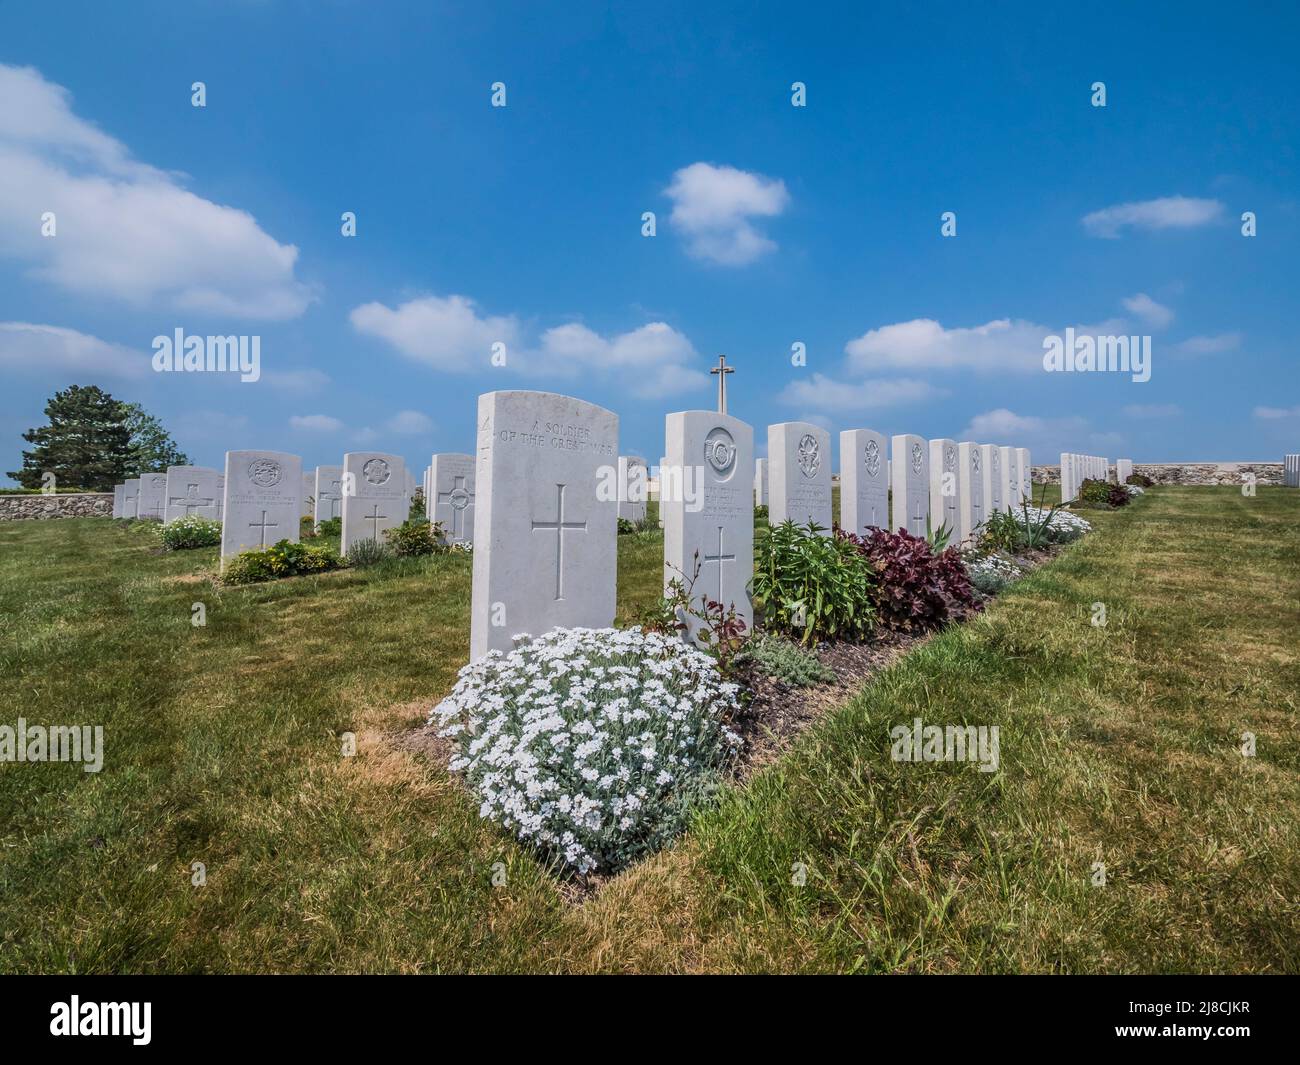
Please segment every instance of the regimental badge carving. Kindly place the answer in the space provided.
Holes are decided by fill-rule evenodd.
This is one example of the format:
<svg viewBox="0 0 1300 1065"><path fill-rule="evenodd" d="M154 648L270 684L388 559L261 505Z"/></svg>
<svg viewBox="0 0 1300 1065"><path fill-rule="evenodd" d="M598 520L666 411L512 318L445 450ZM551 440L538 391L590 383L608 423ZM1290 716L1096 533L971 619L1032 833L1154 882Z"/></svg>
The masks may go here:
<svg viewBox="0 0 1300 1065"><path fill-rule="evenodd" d="M282 471L281 465L273 460L260 459L252 462L248 467L247 473L250 480L253 484L261 488L272 488L281 481Z"/></svg>
<svg viewBox="0 0 1300 1065"><path fill-rule="evenodd" d="M922 471L924 459L923 452L920 444L914 443L911 450L911 466L914 473L919 475Z"/></svg>
<svg viewBox="0 0 1300 1065"><path fill-rule="evenodd" d="M705 459L721 480L728 479L734 471L737 457L737 451L734 439L728 430L722 427L716 427L707 434L704 446Z"/></svg>
<svg viewBox="0 0 1300 1065"><path fill-rule="evenodd" d="M387 461L380 458L373 458L365 463L362 468L362 475L368 483L377 486L387 483L391 476L391 470Z"/></svg>
<svg viewBox="0 0 1300 1065"><path fill-rule="evenodd" d="M981 452L977 449L972 449L971 453L972 459L972 466L973 472L977 474L981 472Z"/></svg>
<svg viewBox="0 0 1300 1065"><path fill-rule="evenodd" d="M956 447L950 445L945 450L945 469L951 472L956 472L958 453Z"/></svg>
<svg viewBox="0 0 1300 1065"><path fill-rule="evenodd" d="M812 478L816 476L819 471L821 461L819 440L812 434L804 434L800 439L798 445L798 458L799 468L805 477Z"/></svg>
<svg viewBox="0 0 1300 1065"><path fill-rule="evenodd" d="M881 465L879 443L874 440L869 440L866 445L865 450L865 465L867 473L873 479L877 477L880 471Z"/></svg>
<svg viewBox="0 0 1300 1065"><path fill-rule="evenodd" d="M449 494L448 503L451 507L457 510L463 510L469 505L470 497L468 492L463 486L457 486L451 490Z"/></svg>
<svg viewBox="0 0 1300 1065"><path fill-rule="evenodd" d="M1000 452L996 448L991 451L992 468L996 471L1000 469Z"/></svg>

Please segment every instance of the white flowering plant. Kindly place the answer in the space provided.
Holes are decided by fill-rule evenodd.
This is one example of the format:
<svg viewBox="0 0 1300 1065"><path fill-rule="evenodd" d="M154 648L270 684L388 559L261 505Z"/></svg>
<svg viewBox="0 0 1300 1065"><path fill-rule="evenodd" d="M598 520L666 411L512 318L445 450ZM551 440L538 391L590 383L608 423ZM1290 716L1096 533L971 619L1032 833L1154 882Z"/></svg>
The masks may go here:
<svg viewBox="0 0 1300 1065"><path fill-rule="evenodd" d="M971 583L977 590L986 595L994 595L1023 576L1023 571L1013 560L1002 554L991 553L967 556L964 560Z"/></svg>
<svg viewBox="0 0 1300 1065"><path fill-rule="evenodd" d="M692 811L714 795L741 742L729 725L739 708L739 687L722 679L711 657L674 636L629 630L574 628L528 638L509 653L494 651L463 668L453 692L434 709L429 721L458 743L451 769L462 774L481 801L480 816L495 821L553 861L578 873L617 871L662 847L684 829Z"/></svg>

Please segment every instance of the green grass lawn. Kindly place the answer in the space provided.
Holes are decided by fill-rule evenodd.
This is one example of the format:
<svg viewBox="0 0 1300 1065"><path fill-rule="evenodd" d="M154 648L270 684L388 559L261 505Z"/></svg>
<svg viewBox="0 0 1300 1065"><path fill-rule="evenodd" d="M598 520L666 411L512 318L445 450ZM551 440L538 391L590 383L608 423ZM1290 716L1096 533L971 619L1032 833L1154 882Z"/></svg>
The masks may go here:
<svg viewBox="0 0 1300 1065"><path fill-rule="evenodd" d="M98 775L69 764L0 764L0 971L242 971L1300 971L1300 491L1264 488L1251 500L1233 488L1155 489L1128 510L1096 516L1097 531L1003 595L984 616L927 642L807 734L785 758L701 817L679 844L612 880L583 905L571 905L550 876L504 834L479 820L475 803L443 769L398 742L449 689L468 652L470 559L452 555L238 589L216 589L201 576L214 568L215 549L156 555L147 536L99 519L0 523L0 723L104 724L106 765ZM1001 771L890 761L888 728L919 716L927 723L1000 725ZM624 618L659 592L662 538L645 532L619 538L619 609ZM341 757L342 733L358 735L358 756ZM1257 735L1255 758L1238 751L1245 730ZM1107 605L1107 627L1089 624L1096 602ZM191 625L193 603L206 604L207 626ZM206 886L192 886L192 862L206 865ZM1107 886L1091 886L1095 862L1106 864ZM492 886L495 862L505 863L506 885Z"/></svg>

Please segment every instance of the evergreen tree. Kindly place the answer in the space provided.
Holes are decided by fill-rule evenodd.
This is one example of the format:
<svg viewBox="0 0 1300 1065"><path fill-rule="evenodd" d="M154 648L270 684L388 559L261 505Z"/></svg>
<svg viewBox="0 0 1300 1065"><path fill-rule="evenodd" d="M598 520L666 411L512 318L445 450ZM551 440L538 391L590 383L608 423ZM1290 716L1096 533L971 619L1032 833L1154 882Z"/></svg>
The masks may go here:
<svg viewBox="0 0 1300 1065"><path fill-rule="evenodd" d="M50 424L23 432L23 439L35 447L23 452L23 468L7 475L29 489L44 487L43 474L54 474L56 486L106 491L131 475L131 433L124 405L96 386L74 386L54 395L44 409Z"/></svg>
<svg viewBox="0 0 1300 1065"><path fill-rule="evenodd" d="M149 414L138 404L122 403L122 407L130 434L131 464L134 471L130 476L135 476L142 472L162 471L173 465L190 465L190 459L180 451L170 435L155 416Z"/></svg>

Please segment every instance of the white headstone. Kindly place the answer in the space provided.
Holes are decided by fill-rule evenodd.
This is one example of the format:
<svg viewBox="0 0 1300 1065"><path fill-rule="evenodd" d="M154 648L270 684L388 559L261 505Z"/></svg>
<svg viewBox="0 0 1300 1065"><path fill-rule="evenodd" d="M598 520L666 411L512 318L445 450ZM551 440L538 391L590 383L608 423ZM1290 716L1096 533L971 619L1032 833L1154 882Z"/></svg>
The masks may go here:
<svg viewBox="0 0 1300 1065"><path fill-rule="evenodd" d="M946 438L929 440L930 515L936 531L941 526L946 526L950 537L955 537L959 526L958 503L958 451L956 442Z"/></svg>
<svg viewBox="0 0 1300 1065"><path fill-rule="evenodd" d="M1286 454L1284 458L1284 486L1300 487L1300 454Z"/></svg>
<svg viewBox="0 0 1300 1065"><path fill-rule="evenodd" d="M343 468L339 466L317 466L314 475L314 521L316 525L332 519L342 517L342 478Z"/></svg>
<svg viewBox="0 0 1300 1065"><path fill-rule="evenodd" d="M216 494L217 498L216 509L216 517L219 521L224 519L224 499L225 477L224 472L218 474L216 482Z"/></svg>
<svg viewBox="0 0 1300 1065"><path fill-rule="evenodd" d="M114 486L114 499L112 513L112 518L117 519L123 517L125 490L125 484L119 484Z"/></svg>
<svg viewBox="0 0 1300 1065"><path fill-rule="evenodd" d="M982 471L982 493L984 504L984 518L986 519L993 514L1004 510L1003 493L1003 474L1000 448L996 445L983 444L979 446Z"/></svg>
<svg viewBox="0 0 1300 1065"><path fill-rule="evenodd" d="M830 440L828 432L813 424L800 422L788 422L768 425L769 518L774 526L788 519L801 526L814 523L823 530L822 535L831 535L833 525Z"/></svg>
<svg viewBox="0 0 1300 1065"><path fill-rule="evenodd" d="M138 504L139 478L129 478L124 485L123 512L122 517L130 519L138 518Z"/></svg>
<svg viewBox="0 0 1300 1065"><path fill-rule="evenodd" d="M636 522L644 521L648 512L646 507L649 472L646 460L639 456L620 456L618 460L618 515L620 519Z"/></svg>
<svg viewBox="0 0 1300 1065"><path fill-rule="evenodd" d="M1133 465L1131 459L1123 459L1117 458L1115 465L1117 483L1122 485L1127 483L1128 479L1133 473Z"/></svg>
<svg viewBox="0 0 1300 1065"><path fill-rule="evenodd" d="M568 396L530 391L498 391L479 396L477 419L476 499L470 653L472 661L493 650L509 651L517 634L539 635L557 627L606 627L612 623L616 609L618 416L608 410Z"/></svg>
<svg viewBox="0 0 1300 1065"><path fill-rule="evenodd" d="M1062 453L1060 457L1060 469L1061 503L1067 503L1074 498L1076 489L1073 483L1073 455L1069 453Z"/></svg>
<svg viewBox="0 0 1300 1065"><path fill-rule="evenodd" d="M916 536L924 537L928 535L930 494L929 445L925 439L912 434L901 434L891 437L891 450L892 518L890 528L894 531L903 529Z"/></svg>
<svg viewBox="0 0 1300 1065"><path fill-rule="evenodd" d="M889 529L888 478L888 458L886 438L878 432L866 429L841 431L840 436L840 524L842 529L860 535L872 528Z"/></svg>
<svg viewBox="0 0 1300 1065"><path fill-rule="evenodd" d="M769 506L768 469L767 459L760 458L755 460L754 497L754 506Z"/></svg>
<svg viewBox="0 0 1300 1065"><path fill-rule="evenodd" d="M226 452L223 500L222 559L229 558L245 550L261 550L281 540L298 541L301 511L301 460L299 456L281 452L247 450Z"/></svg>
<svg viewBox="0 0 1300 1065"><path fill-rule="evenodd" d="M1001 500L1001 509L1005 511L1016 509L1019 505L1019 479L1017 475L1017 459L1015 449L1009 446L1001 446L997 448L999 459L999 496Z"/></svg>
<svg viewBox="0 0 1300 1065"><path fill-rule="evenodd" d="M660 501L664 532L664 586L679 578L689 585L698 561L699 569L693 588L695 600L711 599L727 607L734 606L748 628L752 628L753 616L748 586L753 574L753 502L754 460L752 427L732 416L708 411L687 411L667 415L665 429L665 452L660 474L663 483L663 466L677 472L676 482L696 485L695 504L687 503L678 491ZM699 627L697 619L686 617L689 639L694 640Z"/></svg>
<svg viewBox="0 0 1300 1065"><path fill-rule="evenodd" d="M958 492L959 520L956 538L958 543L973 542L978 536L978 531L986 517L983 489L983 461L981 445L971 442L960 442L958 446Z"/></svg>
<svg viewBox="0 0 1300 1065"><path fill-rule="evenodd" d="M345 453L343 467L345 489L341 507L342 526L341 553L346 555L354 544L363 540L373 540L381 544L385 543L384 531L401 525L407 518L406 484L404 459L393 454L366 451Z"/></svg>
<svg viewBox="0 0 1300 1065"><path fill-rule="evenodd" d="M1017 452L1020 483L1021 500L1032 502L1032 469L1029 449L1017 448Z"/></svg>
<svg viewBox="0 0 1300 1065"><path fill-rule="evenodd" d="M433 454L430 470L430 501L428 511L431 520L440 523L444 542L453 543L472 542L474 533L476 488L475 459L472 455L456 453Z"/></svg>
<svg viewBox="0 0 1300 1065"><path fill-rule="evenodd" d="M212 468L193 466L173 466L168 468L166 476L165 503L165 520L169 522L180 517L193 514L203 518L214 519L218 518L218 504L220 497L218 489L218 471Z"/></svg>
<svg viewBox="0 0 1300 1065"><path fill-rule="evenodd" d="M302 475L302 488L301 492L302 498L303 516L314 516L315 508L315 476L313 470L305 470Z"/></svg>
<svg viewBox="0 0 1300 1065"><path fill-rule="evenodd" d="M147 473L140 476L137 498L137 516L142 519L163 520L166 495L167 478L165 473Z"/></svg>

